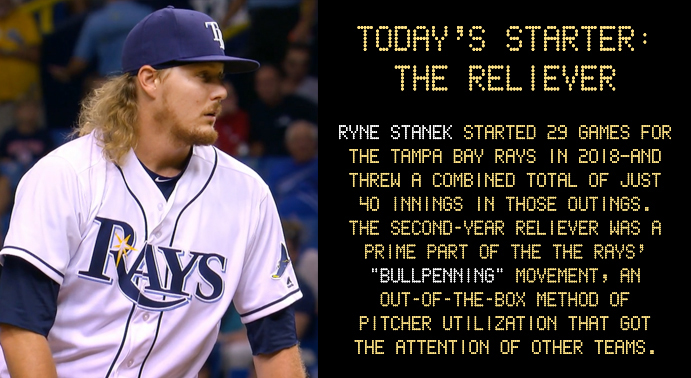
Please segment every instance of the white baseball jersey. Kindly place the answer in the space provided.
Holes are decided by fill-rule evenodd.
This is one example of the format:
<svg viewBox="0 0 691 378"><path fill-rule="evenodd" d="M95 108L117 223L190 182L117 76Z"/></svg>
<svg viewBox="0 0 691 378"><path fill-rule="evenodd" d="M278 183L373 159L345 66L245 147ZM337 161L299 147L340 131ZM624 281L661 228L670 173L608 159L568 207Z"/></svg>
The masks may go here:
<svg viewBox="0 0 691 378"><path fill-rule="evenodd" d="M106 160L93 137L89 135L63 145L38 162L25 176L19 185L8 234L0 256L13 255L23 258L60 284L56 319L48 339L59 377L196 377L215 343L220 321L232 299L245 324L284 308L302 297L294 272L285 252L283 233L274 201L267 186L254 171L213 147L194 147L190 162L167 201L131 150L121 168ZM3 356L0 352L0 377L9 377Z"/></svg>

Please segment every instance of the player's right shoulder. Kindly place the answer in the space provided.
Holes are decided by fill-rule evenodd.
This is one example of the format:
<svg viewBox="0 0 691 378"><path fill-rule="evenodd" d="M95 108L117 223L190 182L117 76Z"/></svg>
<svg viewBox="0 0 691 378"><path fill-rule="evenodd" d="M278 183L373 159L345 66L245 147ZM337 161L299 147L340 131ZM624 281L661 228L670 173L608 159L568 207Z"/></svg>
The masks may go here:
<svg viewBox="0 0 691 378"><path fill-rule="evenodd" d="M60 167L71 168L77 175L94 167L106 163L105 159L103 155L102 149L98 144L93 136L90 134L69 141L53 150L38 162L35 167L47 169L60 169Z"/></svg>
<svg viewBox="0 0 691 378"><path fill-rule="evenodd" d="M27 186L41 186L52 187L54 191L57 186L70 187L84 194L92 190L94 182L105 181L106 161L100 148L91 135L87 135L70 141L58 147L42 158L23 176L19 183L18 190L22 190Z"/></svg>

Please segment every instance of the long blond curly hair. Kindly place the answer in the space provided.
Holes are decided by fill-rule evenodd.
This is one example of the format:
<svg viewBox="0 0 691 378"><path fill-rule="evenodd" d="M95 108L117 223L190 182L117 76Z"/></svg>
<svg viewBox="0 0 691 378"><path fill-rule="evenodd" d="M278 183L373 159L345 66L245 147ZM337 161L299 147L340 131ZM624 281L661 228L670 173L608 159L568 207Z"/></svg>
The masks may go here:
<svg viewBox="0 0 691 378"><path fill-rule="evenodd" d="M123 159L130 149L135 147L137 142L135 127L138 116L137 93L137 77L128 74L124 74L108 80L101 86L93 90L82 102L77 129L72 133L82 137L94 131L94 136L102 147L106 158L120 166Z"/></svg>

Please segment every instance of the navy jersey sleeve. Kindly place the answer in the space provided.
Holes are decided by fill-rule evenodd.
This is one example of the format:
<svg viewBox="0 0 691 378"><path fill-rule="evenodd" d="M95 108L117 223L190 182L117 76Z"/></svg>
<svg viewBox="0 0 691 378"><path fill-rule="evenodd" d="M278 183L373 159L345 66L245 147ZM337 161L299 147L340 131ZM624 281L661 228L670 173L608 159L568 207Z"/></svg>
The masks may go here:
<svg viewBox="0 0 691 378"><path fill-rule="evenodd" d="M54 323L57 310L57 298L59 290L59 284L54 281L33 265L19 257L7 255L4 261L4 265L0 271L0 323L8 324L47 336Z"/></svg>
<svg viewBox="0 0 691 378"><path fill-rule="evenodd" d="M295 345L298 343L295 325L294 309L291 305L274 313L246 324L247 333L253 355L264 354L269 354Z"/></svg>

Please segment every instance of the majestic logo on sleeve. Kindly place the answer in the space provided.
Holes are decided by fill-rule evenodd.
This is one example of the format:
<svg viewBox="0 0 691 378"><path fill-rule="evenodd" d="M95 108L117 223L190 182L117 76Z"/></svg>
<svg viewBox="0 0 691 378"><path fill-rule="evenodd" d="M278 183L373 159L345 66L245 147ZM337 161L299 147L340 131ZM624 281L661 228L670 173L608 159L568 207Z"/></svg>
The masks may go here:
<svg viewBox="0 0 691 378"><path fill-rule="evenodd" d="M226 258L218 254L189 251L153 245L146 243L136 256L129 256L130 251L137 251L133 246L136 242L136 235L131 226L124 222L105 218L97 217L96 220L100 225L88 270L79 271L79 277L106 284L112 284L114 278L107 275L109 260L115 262L118 286L125 296L142 308L159 311L172 309L188 304L193 296L204 302L213 302L220 298L224 290L224 283L222 275L226 268ZM188 283L193 277L198 279L196 284ZM135 259L132 264L125 263L130 259Z"/></svg>
<svg viewBox="0 0 691 378"><path fill-rule="evenodd" d="M215 22L205 22L205 27L208 29L210 25L214 36L214 41L215 41L219 42L220 46L221 49L225 50L223 36L218 24Z"/></svg>
<svg viewBox="0 0 691 378"><path fill-rule="evenodd" d="M272 276L273 279L279 279L283 274L285 270L290 262L290 260L288 256L287 250L284 244L281 244L281 255L277 265L277 269L276 271Z"/></svg>

